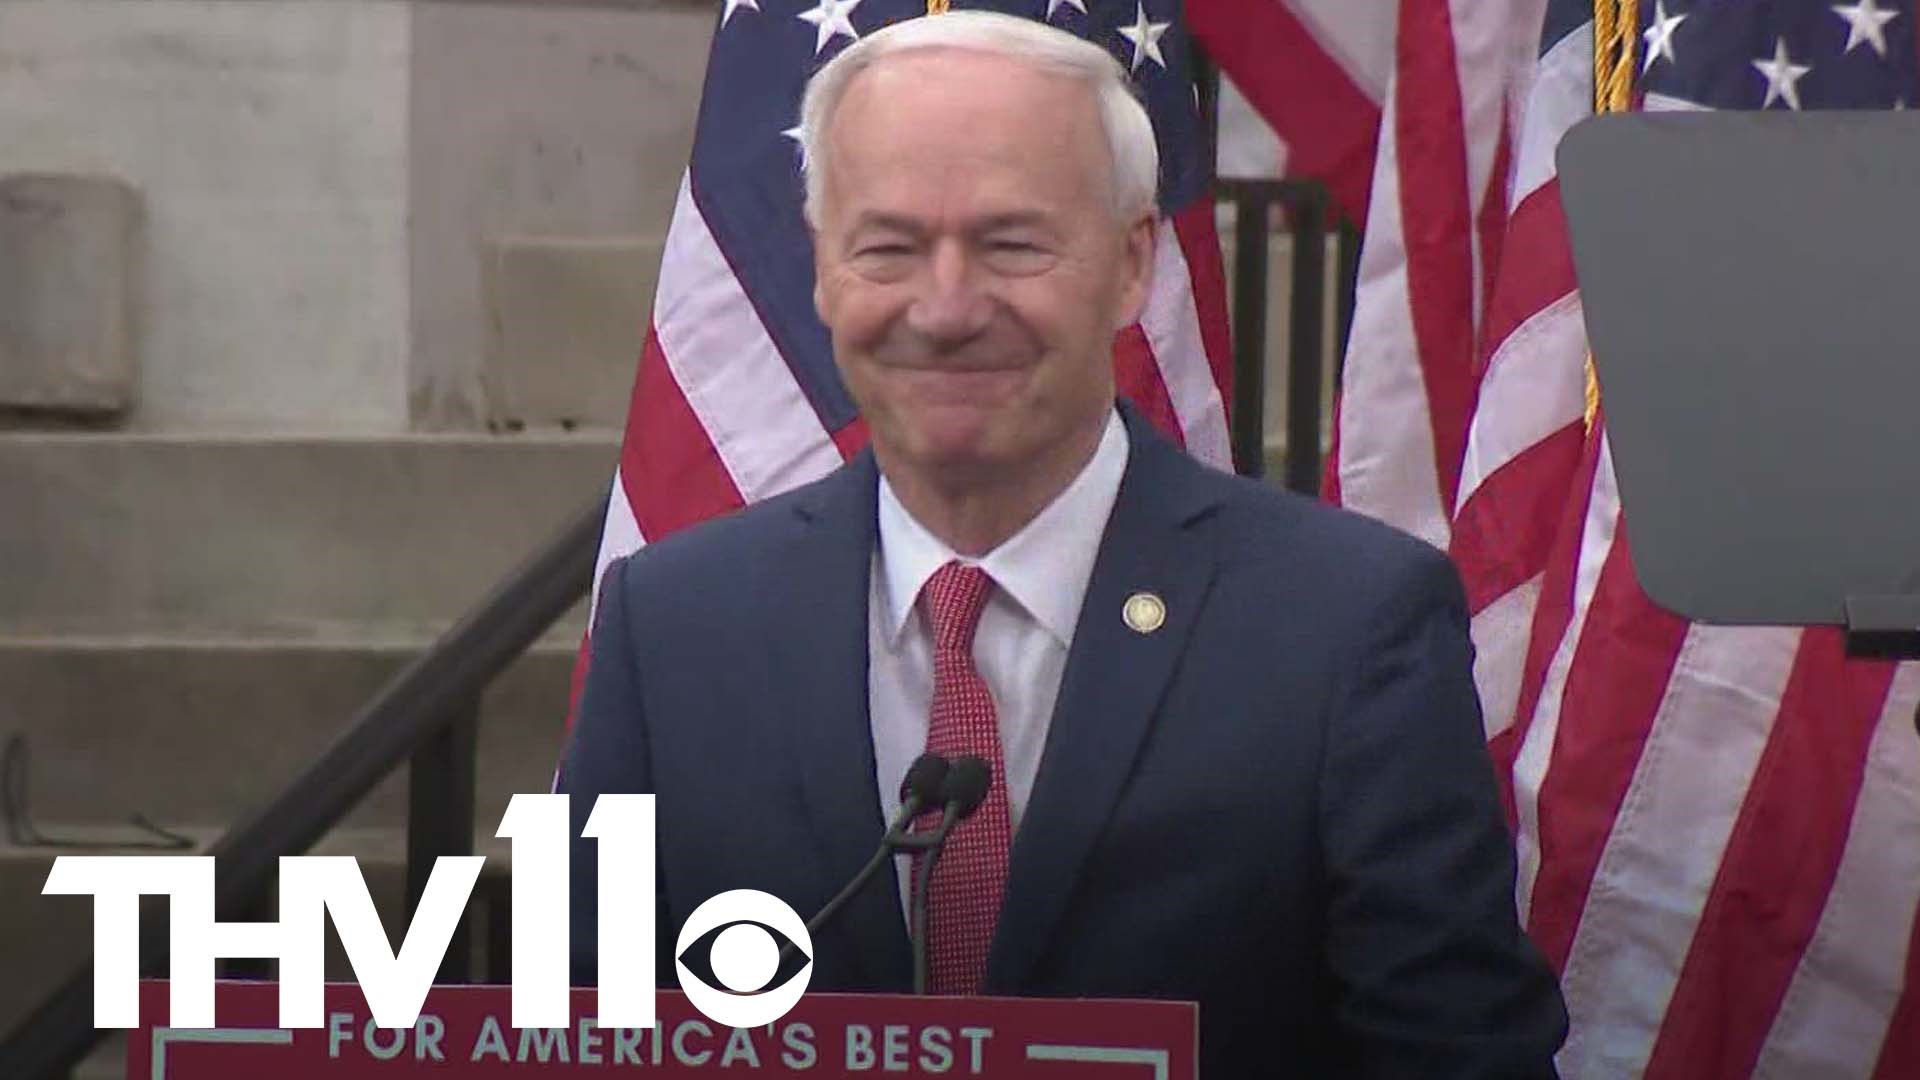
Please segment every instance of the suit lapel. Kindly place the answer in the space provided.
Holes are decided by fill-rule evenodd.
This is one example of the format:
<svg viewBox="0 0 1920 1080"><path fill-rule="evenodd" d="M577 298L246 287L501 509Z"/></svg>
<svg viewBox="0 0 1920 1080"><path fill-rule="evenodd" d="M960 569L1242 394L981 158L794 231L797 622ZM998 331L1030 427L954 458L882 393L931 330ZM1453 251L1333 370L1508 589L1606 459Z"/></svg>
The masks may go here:
<svg viewBox="0 0 1920 1080"><path fill-rule="evenodd" d="M1144 429L1137 415L1125 410L1131 438L1131 458L1092 573L1051 723L1041 766L1012 851L1008 885L988 963L987 988L990 992L1017 992L1052 933L1071 894L1080 868L1116 805L1213 577L1213 554L1192 527L1212 504L1195 462ZM1144 634L1129 626L1122 613L1128 599L1138 593L1152 593L1164 603L1165 623Z"/></svg>
<svg viewBox="0 0 1920 1080"><path fill-rule="evenodd" d="M787 759L797 764L816 850L807 859L817 867L822 897L836 891L864 864L880 841L884 827L877 798L868 698L868 601L875 526L876 469L869 452L796 500L795 560L802 572L772 584L768 608L773 685L785 698L775 708L787 717ZM911 979L910 949L890 867L852 900L822 937L829 942L837 934L870 987L904 987Z"/></svg>

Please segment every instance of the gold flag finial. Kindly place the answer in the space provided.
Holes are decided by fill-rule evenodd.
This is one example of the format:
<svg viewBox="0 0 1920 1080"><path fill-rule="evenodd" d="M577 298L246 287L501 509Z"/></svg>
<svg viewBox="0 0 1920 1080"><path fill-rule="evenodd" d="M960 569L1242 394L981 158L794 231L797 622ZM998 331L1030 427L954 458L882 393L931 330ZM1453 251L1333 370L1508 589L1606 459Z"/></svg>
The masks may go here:
<svg viewBox="0 0 1920 1080"><path fill-rule="evenodd" d="M1638 0L1594 0L1594 112L1599 113L1617 113L1631 111L1637 46L1639 39ZM1585 425L1591 431L1600 405L1600 391L1593 356L1589 351L1585 366Z"/></svg>
<svg viewBox="0 0 1920 1080"><path fill-rule="evenodd" d="M927 0L926 11L927 15L937 15L947 13L949 9L949 0Z"/></svg>

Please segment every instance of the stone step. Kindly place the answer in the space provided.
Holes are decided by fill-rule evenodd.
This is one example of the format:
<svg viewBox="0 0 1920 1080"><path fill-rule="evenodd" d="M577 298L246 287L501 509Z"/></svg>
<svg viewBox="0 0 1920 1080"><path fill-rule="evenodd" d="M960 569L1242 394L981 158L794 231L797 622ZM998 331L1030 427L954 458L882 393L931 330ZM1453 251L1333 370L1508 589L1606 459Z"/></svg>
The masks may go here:
<svg viewBox="0 0 1920 1080"><path fill-rule="evenodd" d="M608 487L617 453L615 435L419 435L371 437L187 436L15 433L0 436L0 635L153 634L351 640L369 627L427 637L463 614L505 575Z"/></svg>
<svg viewBox="0 0 1920 1080"><path fill-rule="evenodd" d="M224 640L0 638L0 740L17 733L27 737L30 810L37 819L106 826L125 822L136 812L156 821L220 828L265 805L348 729L353 715L426 646L424 641L292 642ZM509 667L483 698L478 743L477 820L489 830L497 823L511 793L548 791L561 748L577 635L553 635ZM363 828L404 824L406 811L405 766L367 796L348 822Z"/></svg>
<svg viewBox="0 0 1920 1080"><path fill-rule="evenodd" d="M128 849L26 848L0 841L0 969L8 973L0 982L0 1035L43 1000L92 955L92 900L87 897L39 895L55 858L65 854L140 853ZM356 856L370 894L392 940L404 926L405 865L403 832L397 829L342 829L327 836L310 854ZM487 895L505 892L512 861L507 843L493 838L489 831L476 836L475 852L486 855L488 862L467 910L479 974ZM111 1037L75 1071L75 1080L106 1080L124 1075L124 1038ZM124 830L63 823L47 830L72 839L100 841L124 837ZM330 929L325 976L331 981L351 980L354 974ZM219 830L177 826L204 849ZM260 917L271 918L273 901Z"/></svg>

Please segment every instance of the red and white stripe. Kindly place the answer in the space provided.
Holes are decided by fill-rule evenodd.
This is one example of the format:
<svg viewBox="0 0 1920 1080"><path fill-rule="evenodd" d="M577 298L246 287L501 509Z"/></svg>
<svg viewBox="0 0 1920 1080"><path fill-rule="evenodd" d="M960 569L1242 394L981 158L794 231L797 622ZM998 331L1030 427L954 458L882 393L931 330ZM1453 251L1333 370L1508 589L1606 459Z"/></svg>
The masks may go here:
<svg viewBox="0 0 1920 1080"><path fill-rule="evenodd" d="M1537 686L1528 686L1511 776L1520 862L1519 902L1529 933L1560 972L1573 1027L1559 1064L1566 1076L1911 1076L1920 1064L1920 1042L1894 1037L1920 1021L1913 928L1920 891L1920 743L1913 730L1920 669L1846 660L1838 632L1692 625L1650 603L1634 576L1601 423L1587 443L1578 537L1558 543L1543 578L1568 597L1563 617L1542 603L1535 634L1557 635Z"/></svg>
<svg viewBox="0 0 1920 1080"><path fill-rule="evenodd" d="M1241 162L1250 175L1311 177L1326 184L1340 207L1356 222L1365 219L1374 168L1374 148L1391 67L1397 0L1186 0L1189 29L1230 80L1225 96L1236 89L1266 124L1241 129L1222 117L1222 160Z"/></svg>
<svg viewBox="0 0 1920 1080"><path fill-rule="evenodd" d="M1911 1007L1892 1033L1908 1032L1904 1050L1883 1037L1902 994L1920 991L1915 971L1914 911L1920 906L1920 843L1916 843L1914 823L1920 820L1920 741L1914 738L1911 713L1902 708L1920 698L1920 669L1910 665L1900 671L1870 732L1851 816L1842 820L1846 836L1827 896L1780 999L1773 1022L1759 1048L1755 1074L1776 1076L1873 1075L1877 1057L1884 1077L1911 1076L1920 1070L1920 1046L1913 1039L1916 1018Z"/></svg>
<svg viewBox="0 0 1920 1080"><path fill-rule="evenodd" d="M1637 585L1601 414L1590 431L1584 418L1586 342L1552 157L1560 137L1591 110L1591 30L1578 30L1547 53L1525 91L1505 239L1497 253L1480 339L1474 409L1459 459L1450 521L1443 419L1446 406L1431 390L1435 355L1420 332L1418 266L1401 237L1417 232L1449 251L1456 328L1462 298L1489 265L1459 255L1468 248L1458 189L1437 215L1417 219L1391 181L1424 175L1402 145L1388 155L1387 140L1407 134L1392 114L1409 91L1397 83L1368 242L1389 225L1381 249L1363 254L1363 309L1372 304L1367 338L1356 323L1343 409L1340 492L1348 502L1446 543L1460 567L1474 617L1476 673L1517 834L1519 907L1530 934L1561 975L1573 1028L1559 1062L1565 1076L1920 1076L1920 742L1913 731L1920 669L1848 661L1836 632L1693 625L1654 606ZM1402 25L1400 79L1435 71ZM1432 437L1396 441L1390 437L1425 419ZM1403 18L1424 8L1434 34L1434 2L1404 0ZM1649 99L1649 109L1685 104Z"/></svg>
<svg viewBox="0 0 1920 1080"><path fill-rule="evenodd" d="M1523 106L1507 230L1484 324L1477 397L1464 448L1448 541L1468 588L1477 649L1476 672L1490 739L1514 726L1548 554L1571 487L1584 435L1586 340L1553 155L1563 134L1591 113L1593 52L1590 30L1583 28L1550 45L1540 61ZM1534 656L1535 678L1546 657Z"/></svg>
<svg viewBox="0 0 1920 1080"><path fill-rule="evenodd" d="M1337 453L1329 493L1344 505L1380 517L1442 547L1446 547L1476 386L1476 347L1487 282L1504 239L1512 152L1511 119L1531 68L1544 4L1536 0L1502 4L1476 0L1401 0L1394 70L1382 123L1373 194L1359 269L1359 290L1337 423Z"/></svg>
<svg viewBox="0 0 1920 1080"><path fill-rule="evenodd" d="M601 575L612 560L672 531L822 477L842 462L842 456L780 354L706 224L686 178L682 180L667 237L648 336L639 364L595 578L595 599Z"/></svg>

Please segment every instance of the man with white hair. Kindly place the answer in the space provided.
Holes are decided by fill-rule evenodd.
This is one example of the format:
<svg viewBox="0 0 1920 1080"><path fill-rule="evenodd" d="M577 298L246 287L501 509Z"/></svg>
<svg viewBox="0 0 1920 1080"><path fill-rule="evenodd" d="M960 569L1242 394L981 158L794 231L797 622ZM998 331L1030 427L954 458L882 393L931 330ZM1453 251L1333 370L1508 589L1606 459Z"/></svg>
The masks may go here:
<svg viewBox="0 0 1920 1080"><path fill-rule="evenodd" d="M1025 19L957 12L868 34L821 69L803 101L806 205L815 247L816 299L846 385L870 426L872 447L826 480L653 545L608 569L563 792L657 794L662 975L674 972L672 944L692 908L726 889L759 888L811 914L863 863L900 805L899 778L921 752L984 757L993 771L985 803L956 833L928 889L932 990L943 993L1156 997L1199 1001L1204 1075L1547 1076L1566 1021L1553 978L1515 924L1513 859L1481 733L1460 584L1441 553L1381 525L1202 467L1163 440L1115 395L1111 344L1145 304L1154 259L1157 162L1152 131L1118 64L1099 47ZM812 990L905 991L910 981L906 873L884 874L816 937ZM592 978L596 857L584 844L573 857L575 969ZM592 802L574 799L577 828Z"/></svg>

